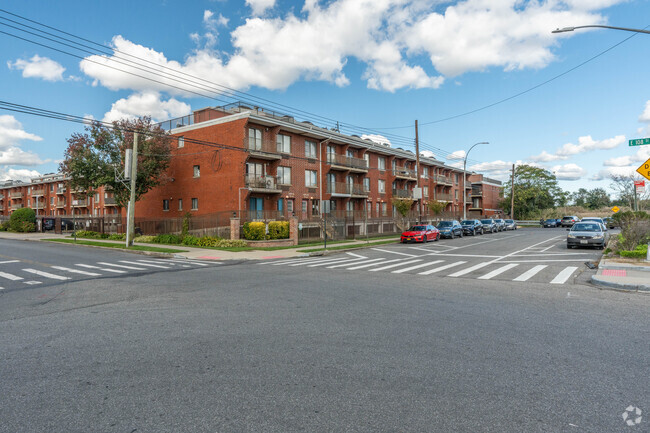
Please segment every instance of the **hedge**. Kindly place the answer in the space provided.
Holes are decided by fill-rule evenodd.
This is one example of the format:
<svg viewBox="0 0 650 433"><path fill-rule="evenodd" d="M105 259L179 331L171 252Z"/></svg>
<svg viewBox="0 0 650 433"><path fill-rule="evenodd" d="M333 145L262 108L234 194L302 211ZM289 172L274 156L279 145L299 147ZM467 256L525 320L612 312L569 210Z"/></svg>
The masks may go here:
<svg viewBox="0 0 650 433"><path fill-rule="evenodd" d="M245 239L250 240L266 240L266 226L264 222L246 222L243 226L243 234Z"/></svg>
<svg viewBox="0 0 650 433"><path fill-rule="evenodd" d="M289 221L271 221L268 225L269 239L289 239Z"/></svg>
<svg viewBox="0 0 650 433"><path fill-rule="evenodd" d="M628 251L624 250L619 252L620 256L624 257L633 258L639 258L644 259L647 257L648 247L647 245L638 245L634 250Z"/></svg>
<svg viewBox="0 0 650 433"><path fill-rule="evenodd" d="M11 214L10 219L10 226L11 230L18 232L27 232L35 230L35 226L36 218L34 210L30 208L21 208L16 210Z"/></svg>

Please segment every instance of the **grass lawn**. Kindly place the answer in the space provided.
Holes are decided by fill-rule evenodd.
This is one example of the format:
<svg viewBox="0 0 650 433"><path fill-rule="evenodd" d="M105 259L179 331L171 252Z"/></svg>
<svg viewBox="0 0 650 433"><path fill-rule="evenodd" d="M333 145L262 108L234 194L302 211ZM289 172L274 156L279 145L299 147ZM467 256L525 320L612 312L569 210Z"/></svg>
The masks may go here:
<svg viewBox="0 0 650 433"><path fill-rule="evenodd" d="M97 246L111 248L124 249L138 251L144 251L166 253L176 253L187 252L187 250L182 250L178 249L155 247L134 245L134 246L127 248L124 243L117 243L83 240L77 240L76 242L72 239L46 239L43 241L51 242L55 242L80 245Z"/></svg>

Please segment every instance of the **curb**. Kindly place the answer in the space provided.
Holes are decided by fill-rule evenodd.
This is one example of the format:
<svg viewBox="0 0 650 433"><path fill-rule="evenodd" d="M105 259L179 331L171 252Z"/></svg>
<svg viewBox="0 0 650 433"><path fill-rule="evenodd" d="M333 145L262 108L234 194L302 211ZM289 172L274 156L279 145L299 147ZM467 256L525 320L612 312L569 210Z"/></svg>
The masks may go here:
<svg viewBox="0 0 650 433"><path fill-rule="evenodd" d="M616 290L630 292L646 293L650 294L650 285L643 285L619 283L603 280L600 276L596 275L591 275L591 282L595 285Z"/></svg>

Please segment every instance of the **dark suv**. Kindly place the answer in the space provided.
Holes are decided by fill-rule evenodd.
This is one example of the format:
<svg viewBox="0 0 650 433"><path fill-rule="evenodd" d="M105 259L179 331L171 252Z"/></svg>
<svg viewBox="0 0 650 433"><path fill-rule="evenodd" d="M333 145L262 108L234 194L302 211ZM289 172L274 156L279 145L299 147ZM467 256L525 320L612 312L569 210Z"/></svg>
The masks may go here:
<svg viewBox="0 0 650 433"><path fill-rule="evenodd" d="M459 222L455 220L449 221L441 221L437 227L440 232L441 237L449 238L453 239L457 236L462 237L463 235L463 229Z"/></svg>
<svg viewBox="0 0 650 433"><path fill-rule="evenodd" d="M483 226L483 233L488 232L493 233L499 230L498 229L496 222L492 219L482 219L481 222Z"/></svg>
<svg viewBox="0 0 650 433"><path fill-rule="evenodd" d="M477 234L483 234L483 227L482 223L478 220L474 219L475 220L465 220L460 223L463 229L463 233L466 235L471 235L473 236Z"/></svg>
<svg viewBox="0 0 650 433"><path fill-rule="evenodd" d="M574 223L575 223L581 220L576 216L564 216L561 221L561 226L564 227L572 227Z"/></svg>

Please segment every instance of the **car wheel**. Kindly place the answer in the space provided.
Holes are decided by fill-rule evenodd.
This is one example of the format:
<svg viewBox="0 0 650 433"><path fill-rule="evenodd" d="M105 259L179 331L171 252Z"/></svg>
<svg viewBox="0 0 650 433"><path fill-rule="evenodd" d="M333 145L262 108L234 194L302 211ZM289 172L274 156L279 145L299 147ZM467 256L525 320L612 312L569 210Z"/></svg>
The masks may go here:
<svg viewBox="0 0 650 433"><path fill-rule="evenodd" d="M570 249L574 248L573 247L572 245L568 245L567 243L567 248Z"/></svg>
<svg viewBox="0 0 650 433"><path fill-rule="evenodd" d="M463 238L464 235L462 231L461 230L459 237L462 238Z"/></svg>
<svg viewBox="0 0 650 433"><path fill-rule="evenodd" d="M427 243L428 242L428 238L426 234L425 234L423 238L423 243Z"/></svg>
<svg viewBox="0 0 650 433"><path fill-rule="evenodd" d="M476 232L474 229L472 232L472 236L476 236Z"/></svg>
<svg viewBox="0 0 650 433"><path fill-rule="evenodd" d="M453 231L452 231L450 235L450 238L453 239L455 238L455 235Z"/></svg>

